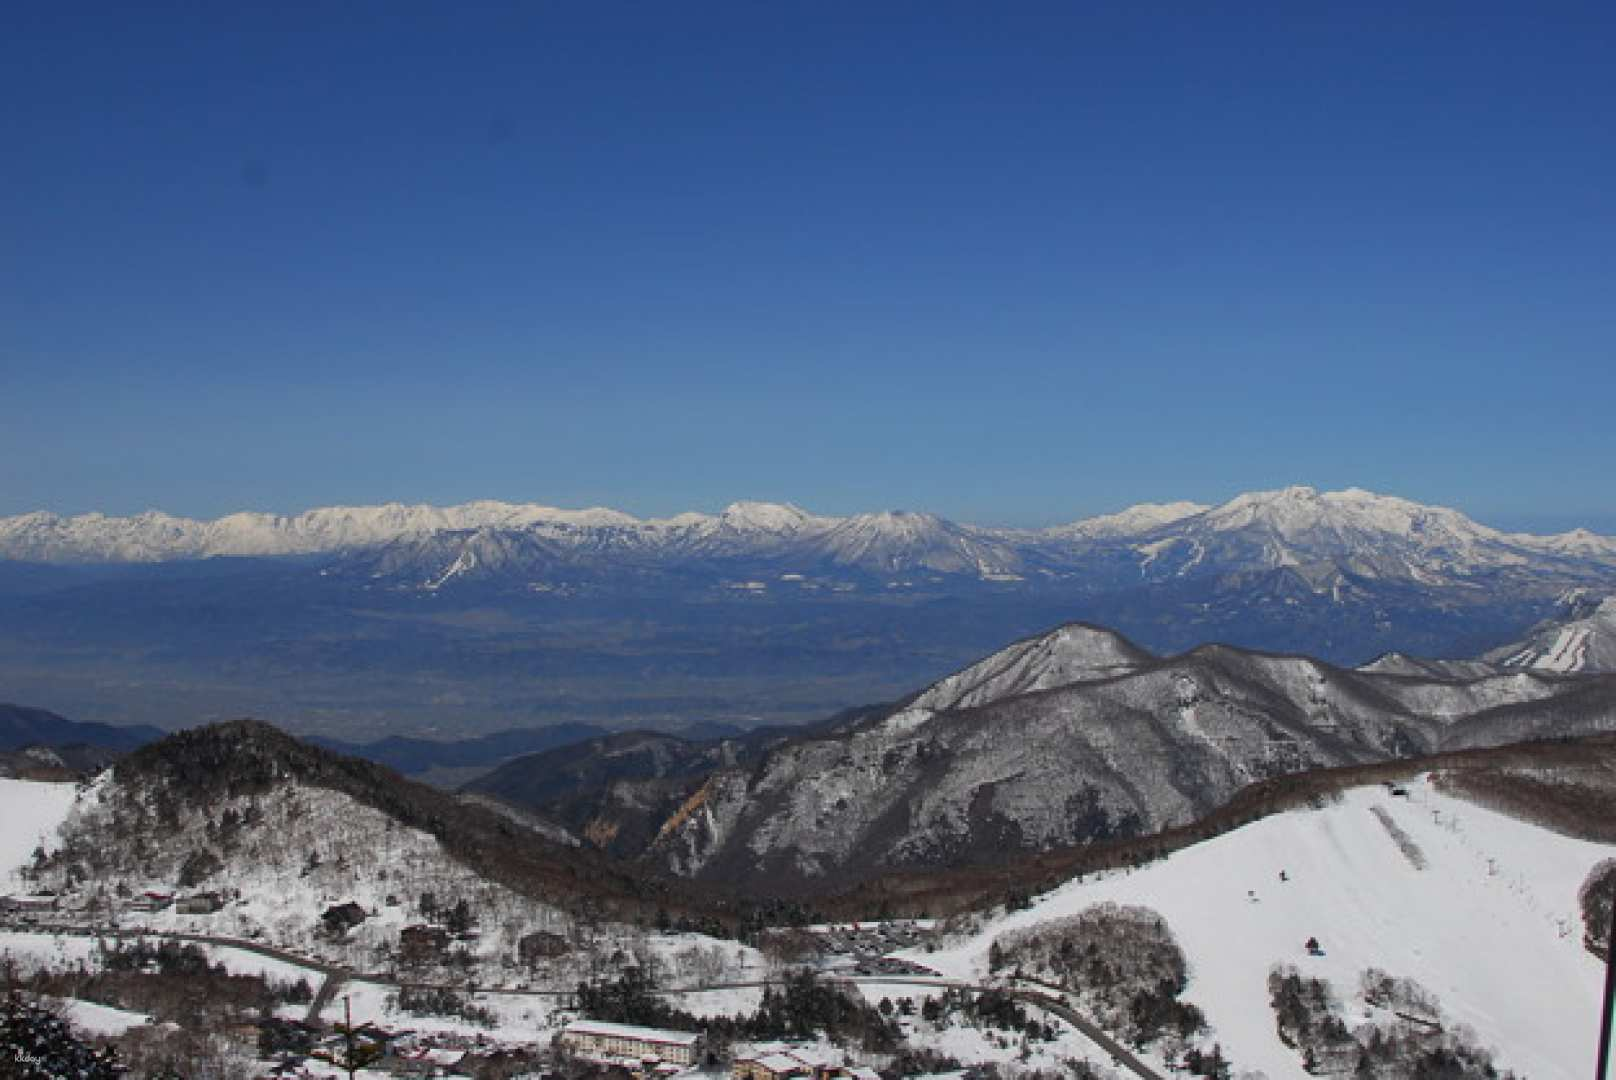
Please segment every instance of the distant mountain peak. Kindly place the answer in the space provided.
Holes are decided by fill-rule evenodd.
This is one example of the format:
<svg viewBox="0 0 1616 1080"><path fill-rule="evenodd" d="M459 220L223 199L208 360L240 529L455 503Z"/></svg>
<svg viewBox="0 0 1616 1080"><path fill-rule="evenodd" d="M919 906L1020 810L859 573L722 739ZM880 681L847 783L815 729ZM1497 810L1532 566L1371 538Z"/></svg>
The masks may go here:
<svg viewBox="0 0 1616 1080"><path fill-rule="evenodd" d="M937 515L927 512L898 509L865 513L844 519L844 523L886 532L912 534L944 527L949 523Z"/></svg>
<svg viewBox="0 0 1616 1080"><path fill-rule="evenodd" d="M926 688L910 703L909 708L933 711L981 706L1037 690L1044 690L1128 674L1155 660L1154 656L1114 630L1076 621L1013 644Z"/></svg>
<svg viewBox="0 0 1616 1080"><path fill-rule="evenodd" d="M1209 505L1187 501L1177 501L1165 503L1141 503L1115 513L1092 517L1050 530L1053 534L1100 538L1107 538L1139 534L1170 525L1206 512L1210 509Z"/></svg>
<svg viewBox="0 0 1616 1080"><path fill-rule="evenodd" d="M1406 534L1412 521L1426 518L1461 519L1478 530L1482 528L1456 512L1445 508L1427 506L1393 496L1380 495L1357 487L1333 492L1322 492L1310 486L1297 485L1280 489L1242 494L1209 511L1206 516L1210 526L1220 529L1240 528L1263 523L1283 530L1346 525Z"/></svg>
<svg viewBox="0 0 1616 1080"><path fill-rule="evenodd" d="M736 501L725 507L719 519L722 524L738 531L751 531L780 534L795 532L814 519L810 514L795 505L756 501Z"/></svg>

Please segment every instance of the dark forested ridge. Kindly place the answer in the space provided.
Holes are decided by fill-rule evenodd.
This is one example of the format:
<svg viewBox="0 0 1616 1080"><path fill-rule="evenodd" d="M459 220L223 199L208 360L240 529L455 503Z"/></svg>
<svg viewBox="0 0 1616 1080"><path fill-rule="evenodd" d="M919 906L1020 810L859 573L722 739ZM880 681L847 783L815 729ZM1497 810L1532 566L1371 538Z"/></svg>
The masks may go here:
<svg viewBox="0 0 1616 1080"><path fill-rule="evenodd" d="M121 758L112 769L115 782L149 791L160 806L164 799L197 807L264 792L289 782L334 790L383 813L401 825L422 830L438 839L448 853L487 879L527 895L633 921L663 910L707 919L729 910L716 889L675 886L656 874L615 865L605 855L556 842L492 810L407 779L384 766L307 744L264 723L236 721L179 732Z"/></svg>

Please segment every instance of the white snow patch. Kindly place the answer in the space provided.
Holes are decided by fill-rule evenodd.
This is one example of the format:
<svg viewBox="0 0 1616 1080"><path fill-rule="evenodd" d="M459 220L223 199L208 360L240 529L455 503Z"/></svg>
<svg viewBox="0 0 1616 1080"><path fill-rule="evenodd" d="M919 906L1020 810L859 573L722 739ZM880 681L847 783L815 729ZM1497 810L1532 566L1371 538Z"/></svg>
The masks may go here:
<svg viewBox="0 0 1616 1080"><path fill-rule="evenodd" d="M84 1000L54 998L50 1000L59 1004L68 1022L79 1031L88 1035L113 1037L120 1036L134 1028L143 1026L151 1022L152 1017Z"/></svg>
<svg viewBox="0 0 1616 1080"><path fill-rule="evenodd" d="M63 970L82 966L92 970L98 965L99 951L95 940L87 937L64 936L32 932L0 932L0 958L14 959L26 970Z"/></svg>
<svg viewBox="0 0 1616 1080"><path fill-rule="evenodd" d="M0 892L13 890L21 886L15 872L28 864L36 847L42 846L49 850L55 846L56 833L72 808L77 792L73 783L48 783L0 777Z"/></svg>

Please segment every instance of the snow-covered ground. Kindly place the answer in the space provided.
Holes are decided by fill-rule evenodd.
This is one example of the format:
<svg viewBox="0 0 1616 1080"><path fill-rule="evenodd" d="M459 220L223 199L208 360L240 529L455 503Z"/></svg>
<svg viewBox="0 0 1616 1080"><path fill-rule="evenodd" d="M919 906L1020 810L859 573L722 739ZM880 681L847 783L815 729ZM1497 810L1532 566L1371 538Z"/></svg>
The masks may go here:
<svg viewBox="0 0 1616 1080"><path fill-rule="evenodd" d="M0 958L10 957L23 966L59 970L82 966L87 970L99 970L101 943L91 936L63 935L40 932L0 932ZM222 964L230 974L248 976L261 975L273 983L294 983L304 979L316 988L324 977L322 972L312 967L304 967L237 948L211 944L198 944L211 964Z"/></svg>
<svg viewBox="0 0 1616 1080"><path fill-rule="evenodd" d="M889 998L899 1010L907 1000L913 1015L898 1014L898 1021L909 1046L933 1050L967 1065L989 1061L1014 1062L1021 1068L1063 1072L1067 1061L1085 1061L1099 1070L1110 1071L1110 1054L1058 1017L1026 1004L1028 1016L1051 1024L1059 1032L1055 1041L1034 1041L1027 1043L1028 1057L1020 1058L1022 1043L1019 1035L970 1022L958 1014L936 1023L925 1020L921 1012L927 998L943 996L942 988L932 992L917 984L890 984L866 982L857 984L857 989L867 1001L876 1005Z"/></svg>
<svg viewBox="0 0 1616 1080"><path fill-rule="evenodd" d="M28 863L35 848L42 844L48 849L53 846L54 835L73 805L77 787L71 783L48 783L0 777L0 894L22 888L14 873Z"/></svg>
<svg viewBox="0 0 1616 1080"><path fill-rule="evenodd" d="M41 933L0 931L0 959L10 957L26 969L64 970L82 966L92 969L98 966L99 950L96 940L86 937L72 937Z"/></svg>
<svg viewBox="0 0 1616 1080"><path fill-rule="evenodd" d="M131 1029L151 1023L151 1018L146 1015L82 1000L69 998L47 999L57 1003L72 1026L84 1034L116 1037L124 1034Z"/></svg>
<svg viewBox="0 0 1616 1080"><path fill-rule="evenodd" d="M210 944L197 946L206 954L210 963L222 965L232 975L252 976L260 975L272 983L296 983L301 980L307 980L312 987L318 988L324 975L318 968L302 966L239 948Z"/></svg>
<svg viewBox="0 0 1616 1080"><path fill-rule="evenodd" d="M661 995L668 1004L698 1017L720 1017L755 1014L762 1001L763 991L761 987L738 987L729 989L681 993L669 993Z"/></svg>
<svg viewBox="0 0 1616 1080"><path fill-rule="evenodd" d="M487 1026L463 1019L439 1016L418 1016L397 1008L398 988L388 984L359 981L342 984L328 1018L340 1021L344 1015L345 997L355 1025L374 1022L388 1028L438 1034L454 1034L474 1038L481 1037L497 1043L520 1044L548 1042L550 1036L576 1014L556 1015L562 999L552 996L509 993L480 993L463 995L467 1003L493 1014L494 1023Z"/></svg>
<svg viewBox="0 0 1616 1080"><path fill-rule="evenodd" d="M953 976L985 979L988 949L996 935L1109 901L1147 906L1164 916L1191 963L1187 999L1200 1006L1237 1071L1259 1070L1272 1078L1305 1076L1296 1053L1279 1042L1265 981L1275 964L1294 964L1304 975L1327 979L1344 1004L1349 1025L1364 1016L1359 977L1369 966L1414 979L1439 998L1446 1022L1469 1025L1503 1066L1538 1080L1584 1076L1596 1055L1603 966L1583 948L1578 892L1590 870L1616 848L1567 838L1448 796L1421 780L1403 798L1379 787L1356 789L1326 809L1296 811L1268 818L1135 871L1070 883L1041 898L1032 909L997 919L967 940L910 956ZM1426 867L1419 870L1398 846L1375 807L1417 844ZM1317 936L1325 955L1309 956L1302 945Z"/></svg>

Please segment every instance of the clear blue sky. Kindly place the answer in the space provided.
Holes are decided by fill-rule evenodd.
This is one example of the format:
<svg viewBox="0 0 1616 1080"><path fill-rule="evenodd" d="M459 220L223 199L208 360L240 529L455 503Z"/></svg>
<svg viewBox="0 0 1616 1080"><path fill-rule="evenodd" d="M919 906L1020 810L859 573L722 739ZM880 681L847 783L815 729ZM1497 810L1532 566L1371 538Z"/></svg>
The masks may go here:
<svg viewBox="0 0 1616 1080"><path fill-rule="evenodd" d="M0 65L0 512L163 509L192 515L393 499L441 503L486 497L664 513L747 497L792 500L825 513L912 506L982 522L1047 523L1147 500L1221 497L1285 483L1364 487L1459 506L1489 521L1616 526L1616 7L1610 4L1272 4L591 4L32 4L8 12Z"/></svg>

